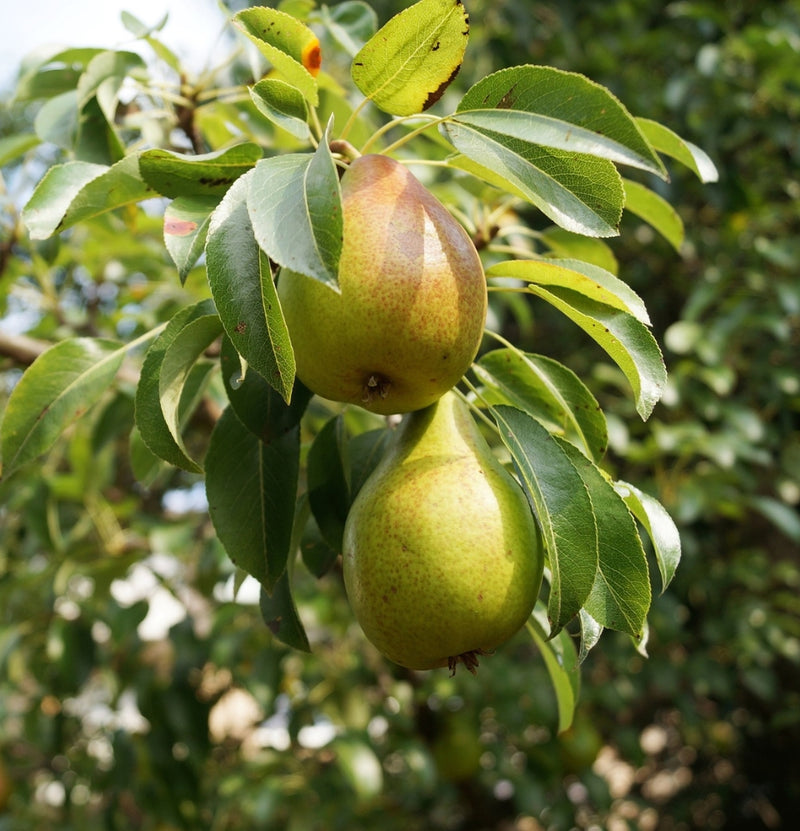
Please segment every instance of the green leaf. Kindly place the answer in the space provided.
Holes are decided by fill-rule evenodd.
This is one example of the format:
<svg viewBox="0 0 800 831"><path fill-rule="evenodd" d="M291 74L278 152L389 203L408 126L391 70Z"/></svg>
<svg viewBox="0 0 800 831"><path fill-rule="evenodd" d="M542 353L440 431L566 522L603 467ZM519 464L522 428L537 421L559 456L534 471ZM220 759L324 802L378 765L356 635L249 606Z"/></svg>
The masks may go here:
<svg viewBox="0 0 800 831"><path fill-rule="evenodd" d="M210 515L217 535L233 563L257 579L268 592L273 591L285 569L291 549L300 454L300 437L298 424L283 432L277 432L269 442L261 442L238 418L229 406L217 422L212 433L205 461L206 488Z"/></svg>
<svg viewBox="0 0 800 831"><path fill-rule="evenodd" d="M196 197L178 197L167 206L164 216L164 237L166 248L177 268L181 282L183 283L203 252L211 215L219 200L215 197L194 196Z"/></svg>
<svg viewBox="0 0 800 831"><path fill-rule="evenodd" d="M50 168L36 187L30 199L23 210L22 216L32 239L45 239L78 223L109 211L141 201L154 195L152 189L140 178L138 162L135 154L124 158L111 167L79 161L70 162Z"/></svg>
<svg viewBox="0 0 800 831"><path fill-rule="evenodd" d="M319 104L316 76L322 63L318 38L310 28L287 13L268 7L252 7L236 14L233 18L234 24L249 38L283 78L292 86L299 90L311 106L315 107Z"/></svg>
<svg viewBox="0 0 800 831"><path fill-rule="evenodd" d="M451 142L463 155L449 160L451 166L464 170L490 184L530 202L555 223L571 232L593 237L616 237L624 202L624 194L620 175L612 162L594 157L550 149L457 124L444 124L441 128Z"/></svg>
<svg viewBox="0 0 800 831"><path fill-rule="evenodd" d="M252 366L243 361L227 336L222 341L220 361L224 386L230 402L240 421L260 439L267 442L298 424L312 396L311 391L296 381L289 404Z"/></svg>
<svg viewBox="0 0 800 831"><path fill-rule="evenodd" d="M135 410L136 425L145 444L153 454L175 466L193 472L201 472L200 466L187 455L185 451L175 439L162 409L160 391L162 367L170 347L177 340L184 328L215 313L212 301L206 300L194 305L183 308L171 319L165 328L148 349L144 360L136 393ZM191 412L191 408L183 406L180 414L183 419Z"/></svg>
<svg viewBox="0 0 800 831"><path fill-rule="evenodd" d="M603 632L603 628L585 609L581 609L579 616L581 634L581 638L578 659L579 664L583 662L592 648L597 645Z"/></svg>
<svg viewBox="0 0 800 831"><path fill-rule="evenodd" d="M646 557L635 523L625 503L599 469L573 446L562 441L561 445L583 480L590 497L598 534L598 552L597 571L592 589L584 604L586 612L601 626L641 637L651 598L650 584Z"/></svg>
<svg viewBox="0 0 800 831"><path fill-rule="evenodd" d="M23 134L14 134L0 138L0 168L4 167L17 159L42 142L37 135L29 133Z"/></svg>
<svg viewBox="0 0 800 831"><path fill-rule="evenodd" d="M337 552L341 552L344 527L350 505L349 483L347 477L349 466L347 459L347 439L344 428L344 422L341 416L335 416L329 420L317 434L309 450L307 463L308 495L310 508L325 542Z"/></svg>
<svg viewBox="0 0 800 831"><path fill-rule="evenodd" d="M573 233L557 226L552 226L541 233L541 240L556 258L578 260L595 265L615 275L619 274L619 264L614 253L608 243L603 240Z"/></svg>
<svg viewBox="0 0 800 831"><path fill-rule="evenodd" d="M0 447L5 476L9 475L21 466L47 452L66 428L86 412L108 388L121 365L126 349L115 341L87 338L74 338L58 343L40 355L24 373L9 397L0 426Z"/></svg>
<svg viewBox="0 0 800 831"><path fill-rule="evenodd" d="M164 351L159 371L158 384L159 403L167 427L175 443L185 458L190 458L182 440L182 398L187 380L193 367L205 350L218 338L222 331L222 324L217 314L213 313L197 317L186 323L175 335ZM200 465L195 464L194 469L201 470Z"/></svg>
<svg viewBox="0 0 800 831"><path fill-rule="evenodd" d="M566 259L550 259L548 260L517 260L505 261L494 265L487 269L487 277L512 277L538 286L559 287L581 294L593 301L629 313L644 325L650 326L650 319L642 299L625 283L611 273L599 267L578 260Z"/></svg>
<svg viewBox="0 0 800 831"><path fill-rule="evenodd" d="M690 142L684 140L668 128L657 122L643 118L638 118L637 122L643 133L656 150L679 161L695 173L702 183L716 182L718 178L718 172L710 157L702 150Z"/></svg>
<svg viewBox="0 0 800 831"><path fill-rule="evenodd" d="M653 191L637 182L625 179L623 183L625 191L625 208L645 221L658 231L672 246L678 252L684 240L684 226L676 210L664 199Z"/></svg>
<svg viewBox="0 0 800 831"><path fill-rule="evenodd" d="M318 13L325 28L340 47L353 58L363 46L375 33L378 27L378 18L371 6L360 0L346 0L334 6L322 5Z"/></svg>
<svg viewBox="0 0 800 831"><path fill-rule="evenodd" d="M250 88L250 96L257 109L268 119L300 140L309 141L311 136L308 121L308 107L305 99L296 88L285 82L277 79L268 78L260 81Z"/></svg>
<svg viewBox="0 0 800 831"><path fill-rule="evenodd" d="M292 596L288 571L285 571L278 580L271 594L262 589L260 600L260 611L267 626L274 637L291 648L306 652L311 651L306 634L298 613L296 605Z"/></svg>
<svg viewBox="0 0 800 831"><path fill-rule="evenodd" d="M578 612L585 602L594 583L598 560L598 546L597 527L589 494L581 476L560 442L532 417L513 407L501 405L490 408L501 438L511 454L522 483L535 512L546 544L550 571L550 590L548 612L553 634L559 632Z"/></svg>
<svg viewBox="0 0 800 831"><path fill-rule="evenodd" d="M71 150L76 143L79 127L78 90L73 89L45 101L37 113L34 120L34 128L38 137L44 142L50 142L64 149Z"/></svg>
<svg viewBox="0 0 800 831"><path fill-rule="evenodd" d="M141 70L145 69L145 63L141 56L134 52L109 50L92 57L77 84L78 105L81 110L92 98L96 98L101 111L107 122L112 125L115 121L120 89L128 76L137 69Z"/></svg>
<svg viewBox="0 0 800 831"><path fill-rule="evenodd" d="M278 299L268 259L256 242L247 205L249 183L257 174L253 171L240 178L232 187L212 216L206 246L206 264L208 279L217 309L226 332L240 355L288 401L292 392L295 373L294 353Z"/></svg>
<svg viewBox="0 0 800 831"><path fill-rule="evenodd" d="M473 366L473 371L482 382L500 393L503 401L536 418L552 433L558 433L579 446L592 458L599 460L607 450L608 438L606 421L595 397L573 372L558 362L545 356L522 352L516 349L507 348L493 350L483 355L477 364Z"/></svg>
<svg viewBox="0 0 800 831"><path fill-rule="evenodd" d="M36 52L36 62L24 71L17 84L14 97L18 101L32 100L50 98L75 89L85 68L94 57L106 50L95 48L71 48L67 49L44 47Z"/></svg>
<svg viewBox="0 0 800 831"><path fill-rule="evenodd" d="M545 66L524 65L506 68L483 78L465 93L452 119L452 123L468 125L474 129L568 152L591 155L649 171L666 179L666 171L637 122L608 89L579 74Z"/></svg>
<svg viewBox="0 0 800 831"><path fill-rule="evenodd" d="M574 291L555 286L547 289L531 284L528 290L550 303L581 327L601 346L624 373L634 392L637 411L644 421L650 416L666 385L667 377L663 359L657 343L648 329L632 315L588 298Z"/></svg>
<svg viewBox="0 0 800 831"><path fill-rule="evenodd" d="M550 639L543 605L539 601L527 625L527 629L542 655L555 693L558 710L558 733L563 732L571 726L580 692L580 674L578 670L578 662L572 638L566 630L562 630L554 637Z"/></svg>
<svg viewBox="0 0 800 831"><path fill-rule="evenodd" d="M92 97L79 108L73 152L76 160L112 166L123 160L126 154L126 149L116 130L115 123L108 120L97 98Z"/></svg>
<svg viewBox="0 0 800 831"><path fill-rule="evenodd" d="M300 539L300 550L303 563L310 573L318 578L324 576L334 564L339 556L339 552L327 544L308 505L308 494L302 494L297 507L298 519L301 523L302 533Z"/></svg>
<svg viewBox="0 0 800 831"><path fill-rule="evenodd" d="M139 166L142 177L154 191L171 198L182 196L221 197L240 176L251 170L262 157L262 149L254 143L242 143L226 149L198 155L186 155L163 149L153 149L142 152L139 158Z"/></svg>
<svg viewBox="0 0 800 831"><path fill-rule="evenodd" d="M392 437L392 430L385 428L378 428L360 433L352 438L348 445L348 457L350 464L349 478L351 504L356 497L361 488L377 466L390 444Z"/></svg>
<svg viewBox="0 0 800 831"><path fill-rule="evenodd" d="M681 556L681 542L679 532L674 522L664 507L653 497L626 482L619 481L614 484L616 490L635 517L642 523L652 543L662 582L662 592L668 587L677 569Z"/></svg>
<svg viewBox="0 0 800 831"><path fill-rule="evenodd" d="M120 15L121 21L124 27L137 38L146 38L155 32L161 31L166 24L168 19L168 13L165 13L157 23L151 26L145 24L131 13L127 11L123 10Z"/></svg>
<svg viewBox="0 0 800 831"><path fill-rule="evenodd" d="M249 184L248 207L255 237L264 253L281 266L315 278L332 286L337 286L338 265L342 241L342 216L339 180L327 140L323 140L314 154L289 154L264 159L257 165Z"/></svg>
<svg viewBox="0 0 800 831"><path fill-rule="evenodd" d="M391 18L364 46L353 59L351 70L353 80L362 93L384 111L397 116L405 116L422 112L438 101L461 67L469 33L468 16L460 0L421 0Z"/></svg>

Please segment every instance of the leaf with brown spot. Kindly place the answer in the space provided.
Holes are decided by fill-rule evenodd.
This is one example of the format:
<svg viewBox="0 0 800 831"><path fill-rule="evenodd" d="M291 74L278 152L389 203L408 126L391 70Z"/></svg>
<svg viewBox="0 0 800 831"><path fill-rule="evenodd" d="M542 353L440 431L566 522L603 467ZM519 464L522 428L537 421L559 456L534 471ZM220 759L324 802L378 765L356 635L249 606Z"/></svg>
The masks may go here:
<svg viewBox="0 0 800 831"><path fill-rule="evenodd" d="M424 111L439 100L461 67L469 33L468 17L460 0L421 0L390 19L364 46L355 57L351 70L352 77L358 88L382 110L396 116L412 115Z"/></svg>

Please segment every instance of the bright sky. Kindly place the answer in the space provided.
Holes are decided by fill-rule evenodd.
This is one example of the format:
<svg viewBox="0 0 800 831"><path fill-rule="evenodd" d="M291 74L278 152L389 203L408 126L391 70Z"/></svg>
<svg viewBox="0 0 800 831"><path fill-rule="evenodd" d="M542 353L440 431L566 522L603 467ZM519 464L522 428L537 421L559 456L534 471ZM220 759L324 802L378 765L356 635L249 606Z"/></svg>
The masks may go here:
<svg viewBox="0 0 800 831"><path fill-rule="evenodd" d="M52 44L114 48L131 45L132 37L123 26L120 19L121 10L129 11L145 24L154 25L168 12L168 23L157 37L186 61L190 69L199 70L209 61L227 54L230 47L215 55L215 49L220 49L220 35L225 27L226 16L214 0L29 0L18 4L17 12L5 15L5 22L0 28L0 88L7 88L13 83L21 59L30 51L40 46Z"/></svg>

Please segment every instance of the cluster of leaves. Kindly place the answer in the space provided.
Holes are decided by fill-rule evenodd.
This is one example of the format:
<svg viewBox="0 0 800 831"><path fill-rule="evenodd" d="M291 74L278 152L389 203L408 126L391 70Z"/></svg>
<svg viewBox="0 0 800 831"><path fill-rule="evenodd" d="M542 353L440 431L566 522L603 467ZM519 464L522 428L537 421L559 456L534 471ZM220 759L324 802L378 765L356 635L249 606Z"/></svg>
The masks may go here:
<svg viewBox="0 0 800 831"><path fill-rule="evenodd" d="M6 406L0 433L5 478L50 451L67 428L105 395L129 357L148 344L135 394L135 474L145 483L162 462L203 477L215 531L234 563L262 584L262 613L276 636L299 649L309 646L291 597L292 554L299 546L312 573L323 574L335 560L346 510L385 440L387 428L362 414L336 412L312 439L305 470L301 465L301 435L310 396L295 380L292 351L274 285L274 268L292 268L335 286L341 235L339 169L353 152L389 152L409 163L432 162L441 173L429 185L473 208L460 214L484 249L495 318L524 297L545 301L579 327L605 351L631 386L638 415L648 418L667 384L664 366L643 301L616 274L616 262L602 238L616 234L624 209L644 219L675 246L683 239L678 215L652 189L620 175L619 164L666 179L661 154L677 159L706 181L716 174L704 153L655 122L633 117L608 90L577 74L532 64L502 69L472 84L449 115L433 116L425 111L442 98L462 63L469 21L461 3L422 0L377 29L373 12L359 1L307 12L305 21L279 10L259 6L236 14L234 24L268 64L247 86L165 92L136 53L73 48L50 56L23 74L16 96L23 100L46 99L37 116L35 135L13 136L2 147L8 161L42 140L66 147L73 158L48 170L22 213L31 238L42 240L117 211L135 234L136 204L164 198L164 241L182 282L203 262L208 280L208 296L177 309L170 319L125 341L92 336L63 339L41 355L16 384ZM606 422L591 391L573 372L546 355L527 353L490 328L501 347L483 353L467 382L475 405L488 407L533 506L547 543L549 592L545 612L531 623L559 690L563 727L570 723L577 681L569 668L593 646L605 627L627 632L644 648L651 591L647 560L635 516L651 540L663 587L671 581L681 552L674 524L656 500L624 481L611 481L599 466L608 445ZM209 399L222 409L206 443L189 448L185 428ZM127 16L128 25L174 70L177 60L144 26ZM152 139L169 136L175 124L183 126L193 145L188 153ZM174 102L174 120L146 113L159 99ZM525 225L519 207L532 208L555 225ZM580 656L564 627L580 621ZM391 129L402 135L391 144L386 137Z"/></svg>

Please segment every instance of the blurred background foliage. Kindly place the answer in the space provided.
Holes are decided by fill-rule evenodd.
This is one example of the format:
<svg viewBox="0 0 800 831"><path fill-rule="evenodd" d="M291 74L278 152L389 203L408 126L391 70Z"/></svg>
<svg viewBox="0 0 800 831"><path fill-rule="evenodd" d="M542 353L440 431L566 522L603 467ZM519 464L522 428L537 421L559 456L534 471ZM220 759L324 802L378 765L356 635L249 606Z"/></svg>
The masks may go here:
<svg viewBox="0 0 800 831"><path fill-rule="evenodd" d="M188 474L159 467L133 436L133 386L124 371L116 390L43 462L0 482L0 829L9 829L509 829L767 829L787 827L800 808L800 411L800 154L799 111L800 3L707 2L471 0L472 37L459 88L500 67L533 61L584 73L614 91L634 114L659 120L710 153L721 174L709 187L677 167L662 192L686 222L687 240L679 254L630 217L612 246L623 276L646 300L671 374L670 388L649 423L641 425L620 379L567 321L543 311L507 321L522 346L547 350L586 378L610 417L612 473L658 495L680 525L685 555L672 586L653 605L647 660L625 638L608 633L586 661L577 721L565 735L555 736L555 705L542 661L524 632L483 665L478 675L414 674L387 665L366 643L352 620L336 570L318 580L302 566L296 572L298 602L314 648L311 656L290 652L272 639L245 584L234 603L234 574L209 525L199 483ZM133 337L207 292L198 268L182 287L164 251L159 217L138 216L135 235L114 215L78 227L61 239L30 245L19 225L19 197L57 156L52 147L5 169L0 222L0 314L6 329L45 341L80 333ZM0 360L0 404L37 348L18 339ZM28 102L3 111L1 133L9 136L29 124L37 108ZM191 425L201 443L215 414L212 400ZM375 2L380 21L407 4Z"/></svg>

